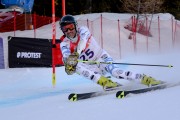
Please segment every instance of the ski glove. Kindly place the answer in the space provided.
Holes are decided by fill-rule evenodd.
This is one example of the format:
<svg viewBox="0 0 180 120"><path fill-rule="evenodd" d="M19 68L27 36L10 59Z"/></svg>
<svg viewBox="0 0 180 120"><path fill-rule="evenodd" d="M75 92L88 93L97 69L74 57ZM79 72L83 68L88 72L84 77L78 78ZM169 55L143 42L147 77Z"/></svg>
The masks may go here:
<svg viewBox="0 0 180 120"><path fill-rule="evenodd" d="M71 75L75 73L76 69L76 68L78 61L79 54L76 52L74 54L73 52L70 56L69 54L69 57L63 60L64 62L65 68L65 72L69 75Z"/></svg>

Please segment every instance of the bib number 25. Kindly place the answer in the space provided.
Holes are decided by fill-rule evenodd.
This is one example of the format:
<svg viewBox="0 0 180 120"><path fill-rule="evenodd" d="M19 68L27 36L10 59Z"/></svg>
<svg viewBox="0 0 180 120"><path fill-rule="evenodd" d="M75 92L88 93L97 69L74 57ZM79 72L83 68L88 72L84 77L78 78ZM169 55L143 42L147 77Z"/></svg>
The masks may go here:
<svg viewBox="0 0 180 120"><path fill-rule="evenodd" d="M94 52L89 49L88 49L84 52L85 53L81 55L80 58L80 59L84 60L84 61L89 59L93 57L94 56Z"/></svg>

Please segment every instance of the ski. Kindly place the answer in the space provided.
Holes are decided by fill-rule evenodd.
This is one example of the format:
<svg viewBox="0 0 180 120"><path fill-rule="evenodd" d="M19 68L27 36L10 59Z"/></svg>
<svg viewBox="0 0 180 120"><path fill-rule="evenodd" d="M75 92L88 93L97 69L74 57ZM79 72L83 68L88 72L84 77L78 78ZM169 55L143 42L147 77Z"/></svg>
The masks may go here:
<svg viewBox="0 0 180 120"><path fill-rule="evenodd" d="M119 90L121 89L116 88L118 89L113 89L98 91L93 92L81 93L71 93L68 97L69 100L72 101L77 101L90 98L100 96L106 95L110 94L115 93Z"/></svg>
<svg viewBox="0 0 180 120"><path fill-rule="evenodd" d="M120 99L124 98L130 94L138 94L147 92L152 91L163 89L176 86L179 85L180 85L180 82L176 83L165 83L167 82L157 85L145 88L136 89L130 90L121 90L116 92L116 98Z"/></svg>
<svg viewBox="0 0 180 120"><path fill-rule="evenodd" d="M180 82L176 83L164 83L157 85L151 87L141 88L132 89L132 85L124 86L126 85L119 86L118 88L114 89L110 89L99 91L90 92L84 93L71 93L68 97L69 100L72 101L77 101L85 99L94 98L92 97L97 97L110 94L114 94L114 93L116 94L116 98L121 99L121 98L125 98L127 95L132 94L138 94L147 92L152 91L163 89L175 86L180 85Z"/></svg>
<svg viewBox="0 0 180 120"><path fill-rule="evenodd" d="M96 91L98 92L94 92L82 93L71 93L68 98L70 101L76 101L84 99L86 99L99 96L106 95L112 93L112 91ZM116 93L115 90L114 93Z"/></svg>
<svg viewBox="0 0 180 120"><path fill-rule="evenodd" d="M68 97L69 100L72 101L76 101L84 99L86 99L99 96L106 95L110 94L115 93L119 90L122 90L120 89L124 86L118 83L118 86L114 88L105 88L101 91L90 92L84 93L71 93Z"/></svg>

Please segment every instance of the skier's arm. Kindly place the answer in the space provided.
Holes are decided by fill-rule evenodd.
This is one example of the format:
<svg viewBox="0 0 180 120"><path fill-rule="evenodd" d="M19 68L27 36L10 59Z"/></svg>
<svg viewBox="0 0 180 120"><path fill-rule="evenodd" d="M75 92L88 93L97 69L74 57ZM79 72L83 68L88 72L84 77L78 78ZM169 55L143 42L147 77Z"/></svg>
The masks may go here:
<svg viewBox="0 0 180 120"><path fill-rule="evenodd" d="M78 54L74 53L71 54L69 46L70 45L66 42L62 42L61 45L61 49L63 57L61 58L63 58L63 62L65 67L65 72L69 75L73 75L71 74L75 73L76 69L76 66L78 62L77 60L79 56Z"/></svg>
<svg viewBox="0 0 180 120"><path fill-rule="evenodd" d="M62 58L65 65L67 59L71 53L70 50L69 46L67 42L62 42L60 45L61 50L62 54Z"/></svg>

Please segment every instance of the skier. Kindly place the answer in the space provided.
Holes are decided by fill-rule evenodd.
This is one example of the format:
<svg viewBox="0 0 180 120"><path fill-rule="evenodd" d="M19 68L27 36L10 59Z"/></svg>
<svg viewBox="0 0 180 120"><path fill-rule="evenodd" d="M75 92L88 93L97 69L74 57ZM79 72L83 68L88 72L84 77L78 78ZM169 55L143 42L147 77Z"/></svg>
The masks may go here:
<svg viewBox="0 0 180 120"><path fill-rule="evenodd" d="M153 78L146 75L129 71L124 71L118 66L114 64L98 64L98 62L113 62L113 58L103 49L99 46L87 27L83 26L79 28L78 27L77 21L75 19L72 15L64 15L59 22L60 28L64 34L60 39L62 41L60 45L60 47L63 57L63 61L65 66L65 70L68 75L72 75L72 74L76 73L85 77L95 82L100 85L105 89L110 88L114 88L119 87L119 84L104 76L107 72L111 74L113 77L121 79L134 80L138 81L143 84L148 86L160 84L161 82L162 81L158 81ZM95 64L92 64L91 61L99 61Z"/></svg>

